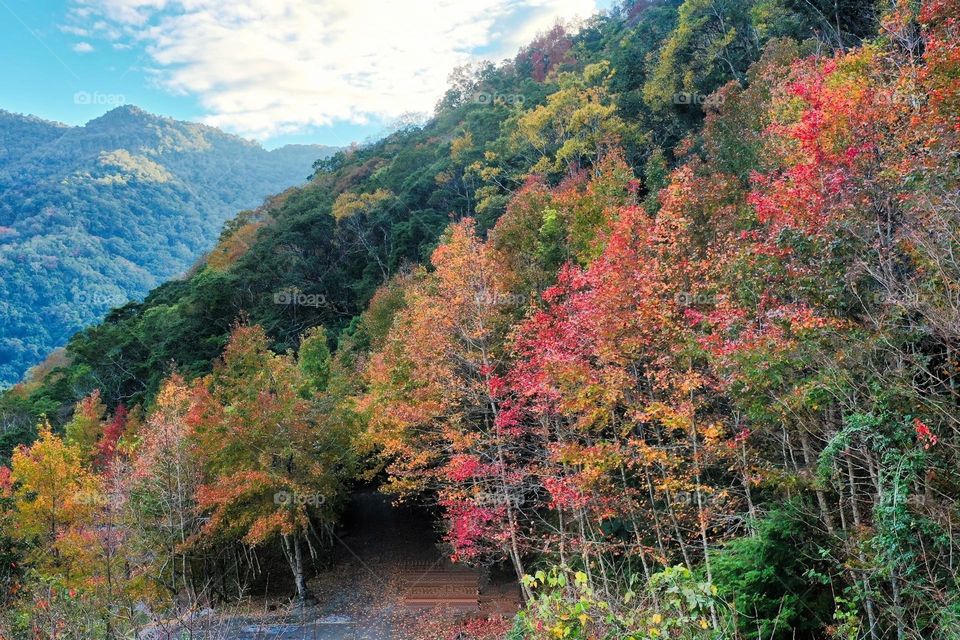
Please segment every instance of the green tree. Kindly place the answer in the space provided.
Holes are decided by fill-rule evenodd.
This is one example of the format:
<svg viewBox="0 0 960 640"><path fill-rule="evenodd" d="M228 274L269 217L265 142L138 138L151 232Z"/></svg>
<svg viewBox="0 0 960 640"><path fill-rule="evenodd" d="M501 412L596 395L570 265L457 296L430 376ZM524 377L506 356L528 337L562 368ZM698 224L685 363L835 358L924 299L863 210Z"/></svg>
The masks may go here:
<svg viewBox="0 0 960 640"><path fill-rule="evenodd" d="M307 598L305 542L312 552L320 541L313 522L331 526L348 465L344 464L349 449L336 436L337 430L322 428L315 406L301 394L307 383L302 370L291 355L274 355L269 349L265 333L261 327L236 326L222 357L198 394L192 415L194 432L206 479L197 491L198 506L210 514L203 531L212 538L238 536L251 545L261 544L277 538L292 571L299 599Z"/></svg>
<svg viewBox="0 0 960 640"><path fill-rule="evenodd" d="M310 328L303 336L298 354L298 364L311 389L315 392L321 392L326 391L330 376L331 354L328 344L326 330L321 326Z"/></svg>

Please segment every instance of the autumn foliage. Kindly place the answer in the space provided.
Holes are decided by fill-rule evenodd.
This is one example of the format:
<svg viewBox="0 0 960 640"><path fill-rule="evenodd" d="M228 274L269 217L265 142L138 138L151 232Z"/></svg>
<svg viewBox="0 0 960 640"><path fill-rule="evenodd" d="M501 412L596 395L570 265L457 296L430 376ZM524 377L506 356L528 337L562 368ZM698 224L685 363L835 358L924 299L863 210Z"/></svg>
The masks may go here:
<svg viewBox="0 0 960 640"><path fill-rule="evenodd" d="M960 31L955 0L885 6L876 38L855 42L830 22L815 41L743 34L748 6L686 2L670 28L664 51L646 53L648 76L630 79L606 59L577 65L576 38L558 26L511 63L550 94L503 117L501 134L483 142L475 121L464 121L442 145L450 163L428 172L433 184L470 194L422 265L369 259L364 270L384 284L340 333L317 323L297 329L295 350L275 341L271 326L236 321L217 361L202 374L171 371L143 409L93 390L76 405L61 437L44 425L36 442L18 449L0 479L1 497L36 574L120 614L132 601L199 604L214 598L207 573L237 577L271 549L287 563L298 598L306 600L311 561L323 557L352 481L372 482L394 497L427 506L442 520L439 543L452 560L514 573L527 605L507 638L836 638L873 640L960 637L957 581L957 403L960 267L955 258L960 229ZM396 239L367 222L381 213L404 217L403 233L416 234L418 212L404 211L404 193L380 187L355 191L353 173L329 203L329 222L367 252ZM209 266L227 274L264 225L247 219L221 245ZM685 110L667 111L672 86L711 89L696 127L682 128ZM750 9L794 25L797 7L777 4ZM625 13L630 21L667 9L633 2ZM469 631L479 637L508 631L500 621ZM372 161L357 171L382 178L385 171ZM636 41L615 44L631 55ZM28 598L44 592L35 578Z"/></svg>

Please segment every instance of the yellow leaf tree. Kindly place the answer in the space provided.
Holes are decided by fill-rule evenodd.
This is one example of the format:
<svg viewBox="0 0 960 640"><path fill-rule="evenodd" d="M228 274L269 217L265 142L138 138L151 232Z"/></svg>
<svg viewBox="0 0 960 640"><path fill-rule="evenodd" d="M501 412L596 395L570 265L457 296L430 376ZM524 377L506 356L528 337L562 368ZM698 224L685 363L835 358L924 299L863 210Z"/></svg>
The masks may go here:
<svg viewBox="0 0 960 640"><path fill-rule="evenodd" d="M15 537L31 544L34 550L30 559L36 568L47 575L60 575L68 583L83 577L85 573L78 564L83 560L75 553L69 553L75 546L72 541L82 530L93 522L102 494L99 479L83 466L83 454L79 445L66 443L52 432L48 424L41 424L39 439L29 447L20 447L13 454L11 467L18 526L14 531Z"/></svg>

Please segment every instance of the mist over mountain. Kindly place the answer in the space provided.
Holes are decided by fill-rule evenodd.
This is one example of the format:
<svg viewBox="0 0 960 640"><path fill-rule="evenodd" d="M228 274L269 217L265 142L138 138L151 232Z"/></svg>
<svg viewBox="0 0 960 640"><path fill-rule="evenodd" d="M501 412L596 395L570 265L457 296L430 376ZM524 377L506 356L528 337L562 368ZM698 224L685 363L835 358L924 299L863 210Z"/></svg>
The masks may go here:
<svg viewBox="0 0 960 640"><path fill-rule="evenodd" d="M292 145L267 152L261 145L207 126L153 115L133 106L121 106L81 126L73 127L0 110L0 387L14 382L74 332L101 318L107 310L142 295L161 282L182 273L216 241L224 222L240 210L258 205L265 196L305 181L315 161L331 154L333 148L310 145Z"/></svg>

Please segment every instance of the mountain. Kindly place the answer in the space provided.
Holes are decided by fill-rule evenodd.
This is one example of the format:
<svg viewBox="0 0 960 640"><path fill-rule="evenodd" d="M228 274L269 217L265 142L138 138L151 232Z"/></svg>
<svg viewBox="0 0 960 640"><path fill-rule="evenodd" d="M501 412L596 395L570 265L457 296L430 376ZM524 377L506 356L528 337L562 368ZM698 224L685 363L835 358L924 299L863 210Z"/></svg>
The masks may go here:
<svg viewBox="0 0 960 640"><path fill-rule="evenodd" d="M192 612L271 589L297 596L292 612L394 611L396 597L335 599L358 564L336 564L339 524L371 522L344 512L351 493L372 483L439 518L442 549L496 577L514 572L525 608L513 619L447 617L440 607L402 621L404 638L665 638L746 640L960 638L958 370L960 263L955 259L960 218L960 0L896 3L775 0L628 2L566 30L560 26L534 41L513 60L458 70L431 120L317 162L311 180L229 220L212 250L185 277L170 280L71 337L64 351L0 396L0 475L0 582L9 586L7 611L0 595L0 637L34 637L38 628L78 628L83 638L134 636L154 620L221 621ZM322 605L303 608L312 583ZM123 159L150 176L159 170Z"/></svg>
<svg viewBox="0 0 960 640"><path fill-rule="evenodd" d="M0 386L17 382L26 370L65 342L67 337L102 317L107 310L141 296L161 282L182 273L215 242L224 222L239 210L258 205L265 196L305 181L314 162L333 152L328 146L294 145L268 151L258 144L206 126L155 116L133 106L121 106L78 128L0 110Z"/></svg>

